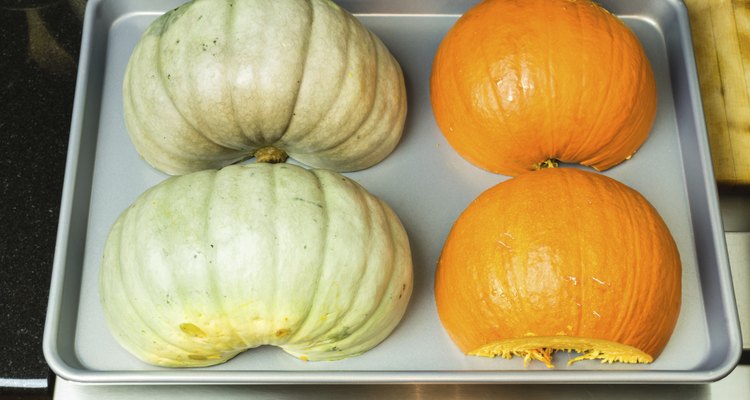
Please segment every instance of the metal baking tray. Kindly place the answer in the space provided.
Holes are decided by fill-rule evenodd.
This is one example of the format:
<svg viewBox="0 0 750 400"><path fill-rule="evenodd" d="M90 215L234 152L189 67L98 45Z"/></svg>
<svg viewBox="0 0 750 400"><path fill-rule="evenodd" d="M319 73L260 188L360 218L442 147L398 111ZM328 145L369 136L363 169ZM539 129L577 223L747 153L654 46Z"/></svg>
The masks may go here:
<svg viewBox="0 0 750 400"><path fill-rule="evenodd" d="M674 235L683 260L683 306L674 334L661 356L649 365L604 364L589 360L566 366L566 362L576 354L557 353L554 370L535 362L525 367L521 359L467 357L452 343L439 322L433 300L433 274L444 239L457 215L482 191L508 178L485 172L467 163L447 144L436 125L429 101L429 78L435 50L447 30L475 1L341 0L337 3L357 16L386 43L404 70L410 106L403 138L395 152L377 166L348 175L390 204L401 218L410 237L414 257L415 285L412 299L402 323L382 344L360 356L337 362L304 362L267 345L244 353L222 365L198 369L168 369L150 366L135 359L117 344L106 328L98 296L98 271L104 240L113 221L139 194L167 177L141 160L129 140L123 120L121 84L127 60L141 33L156 16L180 4L181 0L90 0L87 4L60 219L44 340L44 353L51 369L63 379L84 383L241 384L324 383L581 383L707 382L722 378L738 364L742 345L724 235L702 111L686 9L679 0L601 0L602 5L623 19L641 39L656 74L659 98L657 118L649 139L632 159L604 173L640 191L658 209Z"/></svg>

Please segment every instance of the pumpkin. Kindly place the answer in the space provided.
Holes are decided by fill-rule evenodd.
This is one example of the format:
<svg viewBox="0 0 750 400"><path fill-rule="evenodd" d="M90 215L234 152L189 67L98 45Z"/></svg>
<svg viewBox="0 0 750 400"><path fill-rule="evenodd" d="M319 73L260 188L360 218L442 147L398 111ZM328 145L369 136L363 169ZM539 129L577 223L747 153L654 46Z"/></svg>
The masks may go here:
<svg viewBox="0 0 750 400"><path fill-rule="evenodd" d="M146 363L170 367L208 366L226 361L242 351L262 345L274 345L303 360L335 360L361 354L386 339L402 318L411 294L413 277L411 255L407 236L396 214L383 202L349 179L329 170L309 170L290 164L231 165L220 170L207 170L168 179L144 192L115 222L106 241L100 273L100 297L108 327L119 344Z"/></svg>
<svg viewBox="0 0 750 400"><path fill-rule="evenodd" d="M681 264L678 250L667 226L652 205L634 189L598 173L569 168L553 168L525 174L506 180L482 193L461 214L450 231L440 256L435 278L435 295L438 314L445 329L460 350L469 355L510 358L518 355L526 360L540 360L552 367L552 354L559 350L572 350L581 354L569 362L587 359L600 359L604 362L650 363L663 351L675 327L681 305Z"/></svg>
<svg viewBox="0 0 750 400"><path fill-rule="evenodd" d="M441 42L433 62L431 81L431 101L436 122L449 143L466 160L488 171L513 176L556 162L579 163L601 171L612 167L631 157L647 138L656 115L657 94L653 72L639 40L624 23L594 2L587 0L485 0L469 10L456 21Z"/></svg>
<svg viewBox="0 0 750 400"><path fill-rule="evenodd" d="M354 17L329 0L194 0L162 15L149 26L133 50L126 69L123 85L123 101L126 126L136 150L151 165L167 174L181 174L225 166L254 156L259 149L270 148L278 150L276 158L283 160L287 155L310 166L341 171L360 170L376 164L392 152L400 140L406 115L406 95L403 75L399 65L384 44Z"/></svg>

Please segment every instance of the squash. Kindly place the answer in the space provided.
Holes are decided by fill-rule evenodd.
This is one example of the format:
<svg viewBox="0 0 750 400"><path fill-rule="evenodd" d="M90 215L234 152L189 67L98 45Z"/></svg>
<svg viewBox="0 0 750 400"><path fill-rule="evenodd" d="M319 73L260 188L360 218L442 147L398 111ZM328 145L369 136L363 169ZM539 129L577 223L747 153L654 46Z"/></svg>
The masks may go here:
<svg viewBox="0 0 750 400"><path fill-rule="evenodd" d="M502 182L481 194L462 212L449 233L440 256L435 278L435 299L440 320L451 338L464 353L476 356L523 357L525 361L537 359L552 367L552 354L559 350L573 350L581 354L569 362L587 359L600 359L604 362L650 363L663 351L675 327L681 304L681 264L678 249L668 228L658 213L641 194L621 183L598 173L570 168L553 168L524 174Z"/></svg>
<svg viewBox="0 0 750 400"><path fill-rule="evenodd" d="M268 147L282 151L280 159L289 156L312 167L344 171L364 169L378 163L393 151L401 138L406 114L406 92L401 68L384 44L354 17L329 0L241 0L194 0L160 16L148 27L131 54L123 81L123 107L128 133L139 154L154 167L168 174L181 174L220 167L253 157L258 150Z"/></svg>
<svg viewBox="0 0 750 400"><path fill-rule="evenodd" d="M413 286L412 262L408 238L396 214L384 203L353 181L329 170L309 170L290 164L251 164L231 166L170 178L144 192L115 222L106 241L100 273L100 297L109 330L123 347L146 363L170 367L207 366L225 362L244 350L262 345L274 345L303 360L335 360L358 355L377 345L389 335L403 317Z"/></svg>
<svg viewBox="0 0 750 400"><path fill-rule="evenodd" d="M657 95L652 68L638 39L624 23L594 2L586 0L484 0L462 15L442 40L434 59L431 80L431 101L436 122L449 143L460 155L473 164L491 172L513 176L556 162L579 163L601 171L612 167L631 157L647 138L656 115Z"/></svg>

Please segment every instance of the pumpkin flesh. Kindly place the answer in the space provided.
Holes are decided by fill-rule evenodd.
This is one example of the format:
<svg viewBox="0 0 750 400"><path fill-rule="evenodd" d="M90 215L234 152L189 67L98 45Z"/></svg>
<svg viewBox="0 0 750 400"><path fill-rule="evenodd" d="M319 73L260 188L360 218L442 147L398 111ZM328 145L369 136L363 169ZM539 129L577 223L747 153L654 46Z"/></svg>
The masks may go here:
<svg viewBox="0 0 750 400"><path fill-rule="evenodd" d="M609 362L651 362L666 346L678 318L681 300L681 264L676 245L668 229L654 208L636 191L606 176L574 169L541 169L503 182L480 195L459 217L446 240L436 271L435 295L440 319L452 339L464 353L475 355L511 357L517 355L527 359L539 359L551 366L551 353L556 350L572 350L581 353L580 359L594 358Z"/></svg>

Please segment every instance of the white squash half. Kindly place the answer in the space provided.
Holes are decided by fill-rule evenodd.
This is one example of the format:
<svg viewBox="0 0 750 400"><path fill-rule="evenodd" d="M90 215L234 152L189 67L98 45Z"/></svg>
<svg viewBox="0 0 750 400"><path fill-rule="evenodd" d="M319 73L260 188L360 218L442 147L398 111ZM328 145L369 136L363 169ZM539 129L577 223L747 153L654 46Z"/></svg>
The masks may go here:
<svg viewBox="0 0 750 400"><path fill-rule="evenodd" d="M130 57L123 84L124 117L130 137L140 155L154 167L168 174L181 174L228 165L250 157L260 148L273 147L283 150L294 159L313 167L344 171L365 169L379 162L392 152L400 140L406 115L406 92L401 68L384 44L352 15L329 0L195 0L162 15L147 28Z"/></svg>
<svg viewBox="0 0 750 400"><path fill-rule="evenodd" d="M289 164L248 164L172 177L145 192L117 219L107 239L100 271L100 297L107 323L116 340L133 355L150 364L173 367L207 366L224 362L245 350L263 345L275 345L304 360L335 360L358 355L377 345L389 335L404 315L413 287L412 261L408 238L395 212L352 180L328 170L308 170Z"/></svg>

